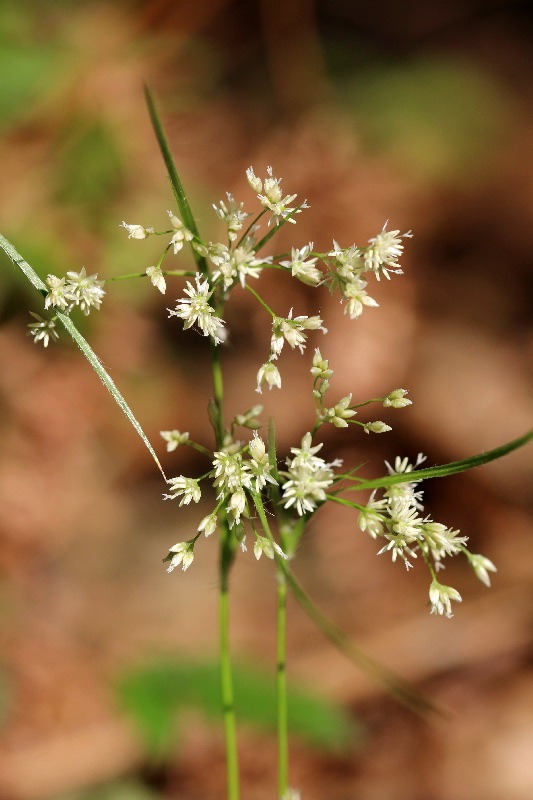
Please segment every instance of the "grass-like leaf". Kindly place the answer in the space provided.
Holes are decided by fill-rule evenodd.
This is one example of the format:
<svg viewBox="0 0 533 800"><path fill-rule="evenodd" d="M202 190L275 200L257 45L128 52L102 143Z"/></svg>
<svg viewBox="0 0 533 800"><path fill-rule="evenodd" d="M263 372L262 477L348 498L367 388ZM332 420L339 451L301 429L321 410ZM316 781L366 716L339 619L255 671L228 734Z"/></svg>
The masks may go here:
<svg viewBox="0 0 533 800"><path fill-rule="evenodd" d="M101 362L88 343L79 332L68 316L60 312L56 312L57 317L77 345L96 373L105 387L109 392L132 425L146 446L166 482L166 477L159 460L151 444L138 421L112 379L105 369ZM47 287L30 265L26 262L9 241L0 234L0 246L15 265L21 270L31 283L44 297L47 293Z"/></svg>
<svg viewBox="0 0 533 800"><path fill-rule="evenodd" d="M513 440L489 451L475 455L459 461L399 474L389 475L374 479L364 480L353 487L354 491L384 487L400 483L437 477L442 477L474 468L502 457L528 443L533 437L533 430Z"/></svg>
<svg viewBox="0 0 533 800"><path fill-rule="evenodd" d="M183 223L193 234L196 239L200 239L198 228L174 162L166 136L150 89L145 85L144 91L151 122L167 171L168 175ZM199 271L205 275L208 271L206 261L191 244L191 249Z"/></svg>
<svg viewBox="0 0 533 800"><path fill-rule="evenodd" d="M179 713L191 708L201 710L208 719L218 720L221 705L219 668L216 662L161 659L143 666L133 668L121 675L115 685L117 699L121 707L130 714L137 725L149 754L159 758L164 757L175 740L175 725L179 723ZM291 732L310 744L332 751L343 749L356 739L357 726L345 711L311 691L293 687L289 695L289 727ZM273 676L246 664L237 664L234 669L236 712L241 719L264 729L274 731L276 727L276 690Z"/></svg>
<svg viewBox="0 0 533 800"><path fill-rule="evenodd" d="M274 558L278 568L284 576L296 600L309 617L337 649L384 687L388 693L420 716L426 716L429 712L442 713L423 692L414 685L370 656L333 622L312 600L295 577L286 560L274 550ZM254 503L266 536L274 542L261 498L254 494Z"/></svg>

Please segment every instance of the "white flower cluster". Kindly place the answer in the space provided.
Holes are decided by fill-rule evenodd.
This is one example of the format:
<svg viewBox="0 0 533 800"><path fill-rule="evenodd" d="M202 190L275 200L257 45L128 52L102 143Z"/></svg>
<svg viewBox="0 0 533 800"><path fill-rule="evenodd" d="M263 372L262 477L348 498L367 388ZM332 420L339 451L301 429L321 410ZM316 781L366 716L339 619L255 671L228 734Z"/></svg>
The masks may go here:
<svg viewBox="0 0 533 800"><path fill-rule="evenodd" d="M315 265L318 259L317 257L309 258L309 255L313 252L314 243L310 242L309 244L301 248L291 248L291 259L280 261L280 265L290 269L292 276L297 278L304 283L311 286L317 286L323 281L323 274Z"/></svg>
<svg viewBox="0 0 533 800"><path fill-rule="evenodd" d="M306 200L298 207L290 207L290 205L296 198L297 194L285 195L284 197L280 185L281 179L274 177L272 167L268 165L267 170L267 177L263 180L255 176L253 168L249 167L246 171L248 182L250 186L257 196L263 207L272 213L271 220L277 223L281 221L286 220L292 223L296 222L293 217L295 213L300 213L302 208L308 208Z"/></svg>
<svg viewBox="0 0 533 800"><path fill-rule="evenodd" d="M237 238L238 232L242 229L244 221L250 215L244 211L242 202L238 207L232 194L226 193L228 204L226 205L224 201L220 201L219 205L213 204L216 215L225 222L227 228L229 241L234 242Z"/></svg>
<svg viewBox="0 0 533 800"><path fill-rule="evenodd" d="M353 245L345 250L334 239L332 251L327 255L332 259L331 271L332 275L331 286L338 285L343 295L346 304L344 311L352 319L359 317L365 305L377 307L378 303L373 298L369 296L366 290L368 283L362 276L368 272L373 272L377 280L383 275L390 280L390 273L403 274L397 259L402 255L404 247L402 238L413 236L410 231L401 235L399 230L386 231L386 222L381 232L369 240L368 248L361 249Z"/></svg>
<svg viewBox="0 0 533 800"><path fill-rule="evenodd" d="M214 471L214 484L218 491L218 498L225 506L228 516L230 527L240 524L242 515L247 511L247 505L246 490L258 493L269 483L275 485L276 481L270 473L272 468L268 458L263 440L255 431L253 437L249 444L250 460L244 460L242 452L230 453L223 451L215 452L213 461Z"/></svg>
<svg viewBox="0 0 533 800"><path fill-rule="evenodd" d="M442 524L423 516L422 491L416 488L420 480L391 484L384 492L382 499L376 500L374 492L366 506L360 511L358 522L360 529L367 532L374 538L384 538L387 542L378 553L390 552L393 560L402 559L407 569L412 568L409 558L417 558L417 554L421 553L433 576L430 592L431 612L451 616L450 600L461 602L461 597L455 589L439 584L435 574L445 566L441 562L445 557L465 553L477 575L486 585L490 585L488 571L496 571L495 566L485 557L471 554L466 548L468 537L459 535L459 531L448 528ZM393 467L386 462L390 475L410 473L424 461L425 457L420 453L414 465L406 458L397 457Z"/></svg>
<svg viewBox="0 0 533 800"><path fill-rule="evenodd" d="M86 316L90 313L91 308L99 309L105 293L103 288L104 282L97 279L97 275L88 276L84 267L79 272L69 271L63 279L51 274L47 276L46 283L49 288L44 304L46 309L51 308L68 313L77 305Z"/></svg>
<svg viewBox="0 0 533 800"><path fill-rule="evenodd" d="M306 433L302 439L300 448L290 448L294 458L287 460L287 471L282 473L288 479L283 485L284 508L294 507L300 516L313 512L318 504L326 500L326 490L334 480L333 466L338 466L340 462L327 463L315 454L322 448L323 444L312 446L312 438L311 433Z"/></svg>
<svg viewBox="0 0 533 800"><path fill-rule="evenodd" d="M261 265L271 262L272 258L258 259L253 248L254 241L252 237L246 236L242 243L236 246L212 243L205 249L205 254L217 269L213 273L213 280L222 279L224 288L228 290L238 279L244 289L247 277L259 278L261 271ZM204 252L200 247L199 252Z"/></svg>
<svg viewBox="0 0 533 800"><path fill-rule="evenodd" d="M271 352L270 358L274 360L278 358L283 348L285 341L293 348L298 347L303 354L306 343L306 331L311 330L322 330L325 335L328 330L323 326L321 317L315 316L304 316L292 317L293 309L291 309L287 318L276 317L273 321L272 325Z"/></svg>
<svg viewBox="0 0 533 800"><path fill-rule="evenodd" d="M184 292L187 297L178 299L175 309L167 309L170 316L176 316L184 320L184 330L196 324L205 336L211 336L215 344L222 342L225 336L224 320L217 316L215 310L208 302L214 290L210 289L208 280L197 273L195 278L196 286L193 286L188 280Z"/></svg>

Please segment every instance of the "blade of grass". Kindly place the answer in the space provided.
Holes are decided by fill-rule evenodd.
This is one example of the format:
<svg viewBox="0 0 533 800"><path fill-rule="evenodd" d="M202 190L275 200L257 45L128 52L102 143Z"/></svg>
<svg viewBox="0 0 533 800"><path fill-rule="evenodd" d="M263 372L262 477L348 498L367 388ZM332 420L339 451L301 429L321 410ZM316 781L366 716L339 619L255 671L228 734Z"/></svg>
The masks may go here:
<svg viewBox="0 0 533 800"><path fill-rule="evenodd" d="M533 430L509 442L486 452L478 454L462 460L450 463L399 474L388 475L380 478L360 481L353 490L360 490L378 488L405 482L416 481L436 477L442 477L474 468L502 457L528 443L533 437Z"/></svg>
<svg viewBox="0 0 533 800"><path fill-rule="evenodd" d="M332 643L339 650L385 688L393 696L400 702L422 717L430 712L444 714L418 688L371 657L337 626L312 600L297 580L284 558L274 551L274 557L277 566L284 576L295 598L309 617ZM254 493L254 504L266 536L270 541L274 542L261 497Z"/></svg>
<svg viewBox="0 0 533 800"><path fill-rule="evenodd" d="M56 315L90 364L104 385L132 425L146 446L165 480L167 480L159 460L151 444L139 423L117 387L88 343L79 332L68 316L56 311ZM20 269L30 282L44 297L47 293L47 287L30 265L26 262L9 241L0 234L0 246L13 263Z"/></svg>
<svg viewBox="0 0 533 800"><path fill-rule="evenodd" d="M152 126L167 170L168 175L183 223L193 234L196 239L200 239L198 228L190 207L186 194L178 174L162 124L151 92L148 86L144 86L144 93ZM196 251L191 242L191 249L199 271L204 274L208 273L206 260Z"/></svg>

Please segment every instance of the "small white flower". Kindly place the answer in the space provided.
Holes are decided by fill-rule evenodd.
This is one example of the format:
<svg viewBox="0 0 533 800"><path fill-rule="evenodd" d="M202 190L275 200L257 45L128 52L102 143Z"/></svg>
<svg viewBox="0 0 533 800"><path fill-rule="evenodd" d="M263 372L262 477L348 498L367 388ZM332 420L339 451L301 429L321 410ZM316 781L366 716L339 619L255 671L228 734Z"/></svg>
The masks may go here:
<svg viewBox="0 0 533 800"><path fill-rule="evenodd" d="M202 530L207 538L216 531L217 524L217 520L216 513L212 511L212 513L203 518L198 526L197 530L202 533Z"/></svg>
<svg viewBox="0 0 533 800"><path fill-rule="evenodd" d="M205 336L211 336L216 344L220 343L224 334L224 320L215 315L215 310L208 301L212 294L207 279L202 280L201 274L196 273L196 288L188 280L184 292L188 297L178 299L175 310L167 309L170 316L176 316L184 320L184 330L196 323Z"/></svg>
<svg viewBox="0 0 533 800"><path fill-rule="evenodd" d="M217 269L213 274L213 279L223 278L225 288L229 288L238 278L244 289L247 276L258 279L262 270L262 265L271 261L271 257L261 259L257 258L253 246L253 239L247 236L241 245L233 249L224 244L211 244L206 253Z"/></svg>
<svg viewBox="0 0 533 800"><path fill-rule="evenodd" d="M495 572L498 570L491 560L479 554L471 554L469 558L470 563L473 568L476 575L487 587L490 587L491 581L488 572Z"/></svg>
<svg viewBox="0 0 533 800"><path fill-rule="evenodd" d="M355 319L361 315L364 306L378 307L379 304L371 297L366 293L365 288L368 282L355 278L344 286L343 293L347 301L344 309L344 313L349 315L350 319Z"/></svg>
<svg viewBox="0 0 533 800"><path fill-rule="evenodd" d="M375 490L371 496L367 505L364 509L360 511L358 518L358 525L361 531L367 531L371 537L375 539L378 535L382 535L384 530L384 512L386 508L386 500L375 501Z"/></svg>
<svg viewBox="0 0 533 800"><path fill-rule="evenodd" d="M170 220L175 232L171 238L170 243L173 247L174 254L177 254L183 247L184 243L192 241L193 237L192 232L185 227L182 221L170 210L166 213L168 213Z"/></svg>
<svg viewBox="0 0 533 800"><path fill-rule="evenodd" d="M240 452L234 453L222 451L214 452L213 464L215 481L214 479L214 484L219 490L219 499L229 493L233 493L242 488L250 488L251 480L249 468L248 464L244 463Z"/></svg>
<svg viewBox="0 0 533 800"><path fill-rule="evenodd" d="M395 389L384 399L383 403L383 407L403 408L413 403L412 401L405 396L408 392L404 389Z"/></svg>
<svg viewBox="0 0 533 800"><path fill-rule="evenodd" d="M344 397L333 407L326 409L323 419L327 422L331 422L336 427L349 427L346 421L358 413L354 410L349 408L352 398L352 393Z"/></svg>
<svg viewBox="0 0 533 800"><path fill-rule="evenodd" d="M366 423L364 426L364 430L367 434L371 432L380 434L392 430L392 428L381 421L373 421L375 422Z"/></svg>
<svg viewBox="0 0 533 800"><path fill-rule="evenodd" d="M285 341L293 348L298 347L302 353L305 348L306 338L305 330L322 330L324 334L327 333L327 329L323 326L321 317L313 316L309 317L304 315L292 318L293 309L291 309L287 318L281 318L277 317L273 320L272 327L271 350L273 359L278 359Z"/></svg>
<svg viewBox="0 0 533 800"><path fill-rule="evenodd" d="M175 554L171 557L169 566L167 568L167 572L172 572L177 566L182 565L182 570L185 571L191 564L194 558L194 546L192 542L189 541L185 542L180 542L169 549L169 553Z"/></svg>
<svg viewBox="0 0 533 800"><path fill-rule="evenodd" d="M449 529L441 523L429 521L423 524L422 531L424 543L429 549L435 561L438 561L446 556L452 556L459 553L468 540L467 536L459 536L459 531Z"/></svg>
<svg viewBox="0 0 533 800"><path fill-rule="evenodd" d="M155 230L151 227L147 228L137 224L128 224L123 221L120 226L125 228L128 232L128 238L139 239L144 239L148 237Z"/></svg>
<svg viewBox="0 0 533 800"><path fill-rule="evenodd" d="M312 363L311 373L315 378L319 378L325 380L329 379L333 374L333 370L329 369L328 360L324 359L321 354L319 348L316 348Z"/></svg>
<svg viewBox="0 0 533 800"><path fill-rule="evenodd" d="M294 789L290 788L288 788L284 793L280 800L300 800L301 797L300 792Z"/></svg>
<svg viewBox="0 0 533 800"><path fill-rule="evenodd" d="M462 598L458 591L451 587L440 584L435 578L430 585L429 595L431 606L431 613L436 614L443 615L449 618L453 616L451 605L451 601L462 602Z"/></svg>
<svg viewBox="0 0 533 800"><path fill-rule="evenodd" d="M249 184L253 191L258 194L262 191L263 185L261 179L255 176L254 172L253 167L250 166L246 171L246 176Z"/></svg>
<svg viewBox="0 0 533 800"><path fill-rule="evenodd" d="M66 278L59 278L55 275L49 274L46 280L49 290L44 303L46 309L52 306L61 310L68 310L74 303L74 298L71 296L69 288L66 284Z"/></svg>
<svg viewBox="0 0 533 800"><path fill-rule="evenodd" d="M251 166L246 171L248 182L253 191L257 194L258 198L264 207L268 209L272 212L272 216L271 220L278 222L285 219L292 223L296 222L292 215L300 212L302 208L308 208L306 201L297 209L288 206L296 199L297 194L287 195L284 198L280 185L281 179L274 178L271 165L267 169L267 176L264 181L256 177Z"/></svg>
<svg viewBox="0 0 533 800"><path fill-rule="evenodd" d="M257 535L254 545L254 555L258 561L263 553L268 559L274 559L276 552L281 558L287 559L288 557L278 544L263 536Z"/></svg>
<svg viewBox="0 0 533 800"><path fill-rule="evenodd" d="M228 203L227 207L224 201L220 201L219 206L213 203L213 207L217 216L226 223L228 233L228 237L231 243L237 239L237 232L242 229L244 220L250 215L244 212L242 202L238 207L232 194L226 192ZM261 191L261 186L258 190Z"/></svg>
<svg viewBox="0 0 533 800"><path fill-rule="evenodd" d="M167 443L167 452L172 452L177 449L178 446L186 443L189 439L189 433L187 432L182 433L178 430L174 429L175 430L160 431L160 435Z"/></svg>
<svg viewBox="0 0 533 800"><path fill-rule="evenodd" d="M361 252L355 245L343 250L337 242L333 239L333 250L327 254L334 259L334 263L335 273L344 281L355 281L364 270L365 266Z"/></svg>
<svg viewBox="0 0 533 800"><path fill-rule="evenodd" d="M181 496L179 506L190 504L191 501L198 503L201 497L201 490L197 479L189 478L183 476L179 476L169 480L170 490L170 494L164 495L165 499L176 499Z"/></svg>
<svg viewBox="0 0 533 800"><path fill-rule="evenodd" d="M271 360L262 365L258 371L257 376L257 385L256 392L262 393L261 387L263 383L267 384L270 390L275 386L281 389L281 377L277 367Z"/></svg>
<svg viewBox="0 0 533 800"><path fill-rule="evenodd" d="M315 265L317 258L307 259L313 249L314 243L312 242L302 248L292 248L290 260L281 261L280 265L291 269L292 276L297 278L307 285L316 286L320 283L323 277L322 273Z"/></svg>
<svg viewBox="0 0 533 800"><path fill-rule="evenodd" d="M104 281L98 280L96 274L88 276L84 267L79 272L71 271L67 272L67 293L71 298L74 304L79 306L82 312L87 316L90 312L91 306L99 310L103 298L105 294L105 290L103 289Z"/></svg>
<svg viewBox="0 0 533 800"><path fill-rule="evenodd" d="M389 231L386 230L387 223L385 223L381 232L369 240L369 246L365 251L364 256L365 266L367 270L374 270L378 281L380 277L380 272L384 274L386 278L389 278L389 271L400 275L402 271L397 262L398 258L403 254L404 246L401 240L406 237L411 237L412 233L409 231L401 235L399 230Z"/></svg>
<svg viewBox="0 0 533 800"><path fill-rule="evenodd" d="M33 337L34 344L40 341L44 347L48 346L50 340L57 340L59 336L56 330L55 321L52 319L44 319L34 312L30 312L36 321L28 324L28 334Z"/></svg>
<svg viewBox="0 0 533 800"><path fill-rule="evenodd" d="M163 295L166 291L166 281L160 266L149 266L145 271L151 282L153 286L159 290Z"/></svg>
<svg viewBox="0 0 533 800"><path fill-rule="evenodd" d="M255 432L251 442L250 440L249 448L251 459L249 466L252 477L252 481L255 482L255 491L259 493L267 482L276 485L276 481L270 473L272 466L266 453L266 449L265 444L261 438Z"/></svg>
<svg viewBox="0 0 533 800"><path fill-rule="evenodd" d="M232 493L228 504L226 508L228 515L230 526L231 528L235 524L239 525L241 517L246 508L246 496L243 488L239 488Z"/></svg>

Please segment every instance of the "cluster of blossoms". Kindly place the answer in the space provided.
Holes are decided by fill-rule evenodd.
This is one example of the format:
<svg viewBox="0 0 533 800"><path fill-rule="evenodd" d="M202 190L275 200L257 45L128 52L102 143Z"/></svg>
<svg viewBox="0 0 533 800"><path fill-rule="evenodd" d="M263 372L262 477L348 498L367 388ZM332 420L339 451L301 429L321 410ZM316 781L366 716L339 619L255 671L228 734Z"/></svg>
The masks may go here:
<svg viewBox="0 0 533 800"><path fill-rule="evenodd" d="M390 552L393 560L401 559L409 570L413 566L409 559L415 559L419 553L428 566L432 579L429 592L432 613L452 617L451 601L461 602L461 596L457 590L438 581L437 574L444 566L442 562L445 557L462 553L466 556L476 575L485 585L490 586L489 572L497 571L495 565L487 558L478 554L473 554L465 547L469 537L459 535L459 531L451 529L427 516L423 516L422 491L417 488L419 481L414 480L409 482L392 483L378 500L373 492L367 505L361 508L358 520L360 529L369 533L372 538L382 538L386 542L377 554ZM397 457L393 466L385 462L391 476L410 473L424 462L425 457L420 453L414 465L406 458Z"/></svg>
<svg viewBox="0 0 533 800"><path fill-rule="evenodd" d="M52 274L48 275L46 281L48 292L45 298L44 305L46 310L50 309L69 314L74 307L79 307L84 314L88 315L92 308L99 310L105 293L103 288L104 282L97 279L97 275L87 275L84 267L79 272L68 271L65 277L60 278ZM30 312L36 321L28 325L30 335L34 338L34 343L41 342L46 348L51 340L59 339L56 327L56 316L46 319L37 314Z"/></svg>
<svg viewBox="0 0 533 800"><path fill-rule="evenodd" d="M403 273L399 262L408 233L387 229L387 222L365 247L341 247L335 239L329 252L316 253L313 241L280 255L262 256L259 252L282 225L294 222L308 202L297 202L295 193L285 194L269 166L263 179L250 167L246 172L248 183L260 204L254 217L230 194L213 209L227 231L225 242L205 242L172 211L168 212L171 228L160 231L137 224L121 223L131 239L142 240L152 236L168 236L160 260L142 272L163 295L167 289L166 276L192 276L168 316L181 319L184 329L194 328L218 346L228 339L223 309L231 291L238 286L250 292L271 317L270 353L257 372L257 393L265 386L281 388L281 375L277 365L285 344L304 353L308 335L315 331L327 332L320 315L293 315L293 309L284 317L272 310L249 283L258 279L265 268L280 269L310 287L326 286L330 292L339 291L346 315L356 320L365 308L378 305L367 292L369 277L381 278ZM199 503L202 497L201 482L210 481L216 493L216 506L198 525L194 538L171 547L167 559L169 572L179 565L186 570L194 560L194 546L200 535L210 536L217 530L221 514L244 551L247 532L253 533L255 557L287 557L271 535L265 536L256 529L258 502L262 498L280 516L302 520L310 517L326 500L337 500L340 492L357 490L358 478L335 470L342 466L339 460L328 462L319 455L324 445L314 440L319 429L328 423L339 429L357 425L366 433L384 434L392 428L382 420L362 421L356 418L361 408L376 401L385 409L400 409L412 404L404 388L395 389L384 396L354 404L351 392L336 402L327 401L333 371L317 347L312 359L314 426L291 451L282 470L259 434L261 405L236 416L228 429L217 429L217 450L212 454L206 447L191 440L188 432L161 431L168 453L185 444L210 457L210 470L199 479L180 475L169 480L166 498L179 500L179 506ZM389 481L380 499L373 494L365 507L342 499L343 504L359 510L359 528L385 541L379 553L387 552L410 568L419 554L431 572L430 600L432 613L451 615L451 602L462 600L457 590L439 583L437 576L445 557L464 553L478 577L488 585L495 565L483 556L469 553L466 537L424 515L418 480ZM45 308L69 313L76 305L86 314L100 306L104 293L103 282L82 272L68 272L65 278L48 275ZM197 268L194 272L163 270L163 262L169 253L179 254L187 243L194 249ZM46 345L56 337L55 317L46 321L35 315L30 327L32 337ZM399 458L388 469L392 479L413 472L423 461L421 456L414 464ZM234 438L236 426L254 431L247 444ZM267 214L269 231L260 239L260 219Z"/></svg>

